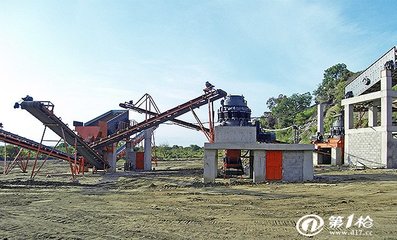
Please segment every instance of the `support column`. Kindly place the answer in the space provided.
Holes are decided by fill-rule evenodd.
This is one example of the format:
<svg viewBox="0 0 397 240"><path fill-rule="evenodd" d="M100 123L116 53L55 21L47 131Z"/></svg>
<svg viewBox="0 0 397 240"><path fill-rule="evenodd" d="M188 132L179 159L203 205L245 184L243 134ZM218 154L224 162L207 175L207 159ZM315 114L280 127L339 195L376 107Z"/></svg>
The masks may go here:
<svg viewBox="0 0 397 240"><path fill-rule="evenodd" d="M344 124L345 128L344 145L345 143L344 150L344 156L345 162L344 160L344 165L348 166L351 162L349 154L349 150L350 146L349 147L350 139L350 129L353 129L354 125L353 126L354 121L353 114L353 105L351 104L349 104L344 106L344 117L345 115Z"/></svg>
<svg viewBox="0 0 397 240"><path fill-rule="evenodd" d="M152 137L153 129L151 128L146 130L145 129L144 147L144 170L152 170L151 156L152 154Z"/></svg>
<svg viewBox="0 0 397 240"><path fill-rule="evenodd" d="M304 151L303 169L303 181L309 181L313 180L313 152L311 151Z"/></svg>
<svg viewBox="0 0 397 240"><path fill-rule="evenodd" d="M4 176L6 174L7 160L7 153L6 146L6 142L4 142L4 160L3 165L4 163L3 171Z"/></svg>
<svg viewBox="0 0 397 240"><path fill-rule="evenodd" d="M106 152L104 157L107 162L109 163L110 167L108 170L108 172L112 173L116 172L116 159L117 161L116 154L116 144L111 144L113 145L109 146Z"/></svg>
<svg viewBox="0 0 397 240"><path fill-rule="evenodd" d="M321 103L320 102L317 106L317 132L322 133L320 134L324 134L324 112L323 114L324 105Z"/></svg>
<svg viewBox="0 0 397 240"><path fill-rule="evenodd" d="M375 106L375 101L374 103L373 101L372 106L369 107L368 112L368 127L375 127L377 124L377 117L378 109L376 105Z"/></svg>
<svg viewBox="0 0 397 240"><path fill-rule="evenodd" d="M351 104L344 106L345 126L346 130L352 129L354 127L353 122L354 124L353 109L353 105Z"/></svg>
<svg viewBox="0 0 397 240"><path fill-rule="evenodd" d="M266 167L265 162L266 164L265 155L266 157L265 151L261 150L253 150L254 154L253 170L253 182L256 183L260 183L265 181L265 177Z"/></svg>
<svg viewBox="0 0 397 240"><path fill-rule="evenodd" d="M381 91L386 94L382 94L381 101L381 116L382 138L381 161L382 165L383 163L385 167L391 167L392 160L392 149L389 149L389 144L392 140L391 130L392 126L392 97L387 94L389 92L386 90L391 90L392 80L392 75L390 70L382 70L381 73Z"/></svg>
<svg viewBox="0 0 397 240"><path fill-rule="evenodd" d="M127 142L126 145L126 150L125 148L126 154L126 162L124 168L125 171L129 171L135 169L136 163L136 154L133 149L132 143L131 142Z"/></svg>
<svg viewBox="0 0 397 240"><path fill-rule="evenodd" d="M387 95L382 95L381 100L381 126L388 131L389 131L391 126L392 126L392 97ZM383 70L381 73L381 91L386 91L391 89L391 83L392 79L391 75L391 71L387 70Z"/></svg>
<svg viewBox="0 0 397 240"><path fill-rule="evenodd" d="M313 155L312 158L313 163L312 164L317 166L318 165L322 164L323 162L323 156L322 154L317 152L313 152L312 155Z"/></svg>
<svg viewBox="0 0 397 240"><path fill-rule="evenodd" d="M203 182L206 183L214 183L218 173L217 171L218 165L218 150L212 150L214 149L208 150L210 149L204 149L204 171Z"/></svg>
<svg viewBox="0 0 397 240"><path fill-rule="evenodd" d="M331 165L336 165L340 166L342 162L342 149L338 147L336 148L331 148Z"/></svg>
<svg viewBox="0 0 397 240"><path fill-rule="evenodd" d="M254 159L253 152L251 149L249 152L249 178L252 179L253 177L253 165Z"/></svg>

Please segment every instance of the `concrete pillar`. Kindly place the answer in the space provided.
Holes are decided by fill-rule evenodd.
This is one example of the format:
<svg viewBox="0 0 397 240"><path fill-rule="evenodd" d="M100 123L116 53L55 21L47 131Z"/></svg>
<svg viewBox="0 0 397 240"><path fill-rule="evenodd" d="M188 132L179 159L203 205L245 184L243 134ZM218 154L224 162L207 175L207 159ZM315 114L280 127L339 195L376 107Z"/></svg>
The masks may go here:
<svg viewBox="0 0 397 240"><path fill-rule="evenodd" d="M354 127L353 109L353 105L351 104L344 106L345 126L346 130L351 129L355 128Z"/></svg>
<svg viewBox="0 0 397 240"><path fill-rule="evenodd" d="M345 129L344 142L345 146L344 147L344 156L345 162L344 160L344 165L348 166L351 162L349 154L350 154L349 150L350 148L349 143L350 145L350 129L353 129L354 127L353 109L353 105L351 104L344 106L344 118L345 116L344 123Z"/></svg>
<svg viewBox="0 0 397 240"><path fill-rule="evenodd" d="M132 142L127 142L126 145L126 150L125 148L126 153L126 157L125 170L127 171L135 169L136 165L136 152L134 152L133 147L131 143Z"/></svg>
<svg viewBox="0 0 397 240"><path fill-rule="evenodd" d="M303 169L303 181L309 181L313 180L313 152L311 151L304 151Z"/></svg>
<svg viewBox="0 0 397 240"><path fill-rule="evenodd" d="M324 134L324 115L323 111L324 109L324 105L320 103L317 106L317 132L322 133L320 134Z"/></svg>
<svg viewBox="0 0 397 240"><path fill-rule="evenodd" d="M381 73L381 91L386 90L391 90L392 86L392 74L390 70L382 70Z"/></svg>
<svg viewBox="0 0 397 240"><path fill-rule="evenodd" d="M351 164L351 160L349 155L350 145L349 147L350 141L350 134L347 133L349 132L345 130L344 141L344 160L343 165L346 166L352 165Z"/></svg>
<svg viewBox="0 0 397 240"><path fill-rule="evenodd" d="M6 170L5 172L7 165L7 151L6 149L7 145L5 141L4 144L4 158L3 162L4 160L3 164L4 164L3 169L3 173L5 176L6 172Z"/></svg>
<svg viewBox="0 0 397 240"><path fill-rule="evenodd" d="M338 166L342 164L342 149L340 148L331 148L331 165L338 165Z"/></svg>
<svg viewBox="0 0 397 240"><path fill-rule="evenodd" d="M256 183L260 183L265 181L265 177L266 167L265 162L266 164L266 156L265 151L261 150L254 150L253 170L253 182Z"/></svg>
<svg viewBox="0 0 397 240"><path fill-rule="evenodd" d="M218 150L212 150L214 149L208 150L210 149L205 149L204 152L204 171L203 182L206 183L214 183L216 178L218 174Z"/></svg>
<svg viewBox="0 0 397 240"><path fill-rule="evenodd" d="M377 126L377 117L378 109L376 105L375 106L375 102L373 102L372 106L369 107L368 112L368 127L373 127Z"/></svg>
<svg viewBox="0 0 397 240"><path fill-rule="evenodd" d="M323 163L323 155L319 153L315 152L313 152L312 155L313 155L312 158L312 164L315 165L319 165Z"/></svg>
<svg viewBox="0 0 397 240"><path fill-rule="evenodd" d="M381 159L381 163L388 168L392 160L392 149L389 147L392 140L391 130L392 126L392 97L387 94L387 90L391 90L392 80L391 70L382 70L381 73L381 91L386 93L386 95L382 94L381 101L381 116L382 138Z"/></svg>
<svg viewBox="0 0 397 240"><path fill-rule="evenodd" d="M389 131L391 126L392 126L392 97L387 95L383 95L381 98L381 126L387 131ZM383 70L381 73L381 91L391 90L391 80L392 82L391 72L388 70Z"/></svg>
<svg viewBox="0 0 397 240"><path fill-rule="evenodd" d="M116 144L112 144L112 146L110 147L108 147L108 151L106 152L105 153L104 159L109 163L110 167L107 171L112 173L116 172L116 160L117 162L116 153Z"/></svg>
<svg viewBox="0 0 397 240"><path fill-rule="evenodd" d="M144 170L152 170L151 156L152 154L152 135L153 131L150 127L150 129L145 130L144 145Z"/></svg>

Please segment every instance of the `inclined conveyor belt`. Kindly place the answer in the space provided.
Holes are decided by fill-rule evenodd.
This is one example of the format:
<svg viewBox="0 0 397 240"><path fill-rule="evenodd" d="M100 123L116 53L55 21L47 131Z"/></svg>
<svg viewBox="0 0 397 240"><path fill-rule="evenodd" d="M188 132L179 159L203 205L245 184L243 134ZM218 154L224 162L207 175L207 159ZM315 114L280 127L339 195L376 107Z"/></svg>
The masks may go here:
<svg viewBox="0 0 397 240"><path fill-rule="evenodd" d="M96 167L98 169L105 169L109 167L108 163L93 149L80 137L54 114L50 108L54 106L50 102L38 101L23 101L20 105L22 109L24 109L30 113L59 136L72 146L76 146L78 154L85 158L85 161Z"/></svg>
<svg viewBox="0 0 397 240"><path fill-rule="evenodd" d="M26 149L34 151L40 150L40 153L48 155L52 157L53 157L64 160L70 160L75 158L71 155L56 149L52 147L47 146L34 141L10 132L0 129L0 141L1 141L18 146L19 146Z"/></svg>

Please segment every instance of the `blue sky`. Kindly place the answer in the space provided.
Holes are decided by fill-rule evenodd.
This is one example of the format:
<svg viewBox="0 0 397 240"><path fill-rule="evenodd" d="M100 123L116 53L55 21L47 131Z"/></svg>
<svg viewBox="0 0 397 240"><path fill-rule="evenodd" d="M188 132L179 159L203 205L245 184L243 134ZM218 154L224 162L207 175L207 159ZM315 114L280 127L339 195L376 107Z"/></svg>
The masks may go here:
<svg viewBox="0 0 397 240"><path fill-rule="evenodd" d="M0 120L4 125L5 129L36 140L41 137L42 125L25 111L12 109L13 103L28 94L39 100L51 100L55 105L55 113L71 125L73 120L87 121L111 109L117 109L120 102L139 99L145 92L151 94L163 111L202 94L204 83L208 81L231 94L241 94L245 96L254 116L260 116L266 109L266 99L281 94L312 92L322 79L323 70L335 64L344 62L352 72L364 69L373 61L397 43L397 19L395 15L397 1L306 1L302 0L258 1L149 0L135 1L13 1L0 0ZM157 144L202 145L205 140L204 134L174 126L165 125L156 130L156 140ZM201 108L198 112L204 122L207 118L206 108ZM188 113L181 118L193 122L193 116ZM142 116L131 114L134 119L141 120Z"/></svg>

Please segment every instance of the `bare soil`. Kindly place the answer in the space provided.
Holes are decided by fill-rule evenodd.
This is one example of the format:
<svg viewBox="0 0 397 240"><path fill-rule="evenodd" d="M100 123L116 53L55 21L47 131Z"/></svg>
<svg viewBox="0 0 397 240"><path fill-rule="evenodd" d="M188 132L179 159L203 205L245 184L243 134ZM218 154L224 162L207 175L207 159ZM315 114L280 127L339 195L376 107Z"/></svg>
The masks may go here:
<svg viewBox="0 0 397 240"><path fill-rule="evenodd" d="M154 172L126 172L120 171L114 174L90 173L78 177L78 182L71 182L67 163L56 161L49 161L34 181L29 181L30 175L15 169L7 176L0 175L0 239L308 239L298 233L295 227L297 220L307 214L317 214L323 218L326 224L322 232L313 239L397 239L397 170L357 170L330 168L331 167L315 168L315 181L304 183L291 183L273 182L253 185L249 179L218 179L215 184L206 185L202 184L202 160L187 160L185 161L160 161ZM329 234L333 229L328 226L329 216L342 216L346 218L352 214L356 216L370 216L374 225L370 230L372 235L350 236L336 236Z"/></svg>

